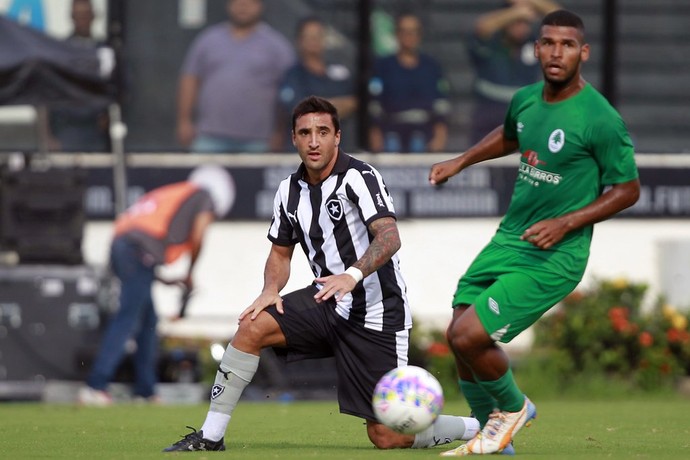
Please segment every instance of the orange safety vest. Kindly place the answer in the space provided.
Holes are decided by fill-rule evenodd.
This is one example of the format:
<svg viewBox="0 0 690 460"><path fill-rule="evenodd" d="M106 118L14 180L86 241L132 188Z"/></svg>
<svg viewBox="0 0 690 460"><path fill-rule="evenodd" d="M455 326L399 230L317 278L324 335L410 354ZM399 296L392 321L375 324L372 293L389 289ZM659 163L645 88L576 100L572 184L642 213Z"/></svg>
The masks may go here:
<svg viewBox="0 0 690 460"><path fill-rule="evenodd" d="M186 200L200 188L191 182L178 182L155 189L142 196L137 201L118 217L115 223L115 237L134 230L142 232L166 243L165 260L167 264L176 260L184 253L192 250L190 240L177 244L171 244L167 241L170 223Z"/></svg>

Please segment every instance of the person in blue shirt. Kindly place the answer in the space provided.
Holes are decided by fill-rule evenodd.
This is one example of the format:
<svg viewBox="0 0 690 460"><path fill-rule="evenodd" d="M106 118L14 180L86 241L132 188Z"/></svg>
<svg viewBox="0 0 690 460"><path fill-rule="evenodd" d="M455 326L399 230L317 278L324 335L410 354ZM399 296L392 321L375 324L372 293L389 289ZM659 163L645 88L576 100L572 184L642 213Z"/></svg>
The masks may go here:
<svg viewBox="0 0 690 460"><path fill-rule="evenodd" d="M446 147L448 135L447 117L450 111L450 103L448 99L448 84L437 61L429 55L419 52L422 38L422 23L416 15L409 13L403 13L396 18L396 37L398 44L397 54L376 59L374 64L373 75L369 85L369 90L372 98L369 108L372 125L369 132L370 149L374 152L434 152L443 151Z"/></svg>
<svg viewBox="0 0 690 460"><path fill-rule="evenodd" d="M315 16L308 16L299 22L296 31L296 46L299 59L285 74L279 90L278 116L271 151L289 152L293 150L291 139L291 113L294 106L300 101L312 95L318 96L327 100L337 108L342 121L346 123L357 107L357 99L355 95L355 86L350 70L343 64L328 62L326 58L327 38L326 26L322 20Z"/></svg>
<svg viewBox="0 0 690 460"><path fill-rule="evenodd" d="M541 17L560 8L558 4L550 0L508 0L505 7L485 13L477 18L474 29L468 39L468 51L475 73L472 91L473 103L469 141L470 145L475 144L494 128L502 124L510 101L514 93L521 87L538 81L541 77L541 70L534 52L534 44L538 35L537 24Z"/></svg>

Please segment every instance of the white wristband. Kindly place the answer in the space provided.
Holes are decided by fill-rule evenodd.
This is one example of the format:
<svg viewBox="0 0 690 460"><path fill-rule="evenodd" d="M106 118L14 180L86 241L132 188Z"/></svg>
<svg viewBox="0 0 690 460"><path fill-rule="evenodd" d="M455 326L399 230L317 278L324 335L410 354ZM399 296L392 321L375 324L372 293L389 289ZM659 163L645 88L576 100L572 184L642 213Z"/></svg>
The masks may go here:
<svg viewBox="0 0 690 460"><path fill-rule="evenodd" d="M357 268L353 266L350 266L344 273L349 275L354 279L356 283L359 283L363 278L364 277L362 271Z"/></svg>

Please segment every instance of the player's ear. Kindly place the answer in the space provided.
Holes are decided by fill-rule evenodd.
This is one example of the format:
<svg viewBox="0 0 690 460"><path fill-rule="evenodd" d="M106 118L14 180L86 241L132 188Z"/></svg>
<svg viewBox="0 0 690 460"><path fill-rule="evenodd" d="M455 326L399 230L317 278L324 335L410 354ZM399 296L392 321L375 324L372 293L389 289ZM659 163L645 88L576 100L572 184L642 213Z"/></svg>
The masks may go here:
<svg viewBox="0 0 690 460"><path fill-rule="evenodd" d="M584 62L588 61L590 54L590 49L589 44L584 44L581 49L581 61Z"/></svg>

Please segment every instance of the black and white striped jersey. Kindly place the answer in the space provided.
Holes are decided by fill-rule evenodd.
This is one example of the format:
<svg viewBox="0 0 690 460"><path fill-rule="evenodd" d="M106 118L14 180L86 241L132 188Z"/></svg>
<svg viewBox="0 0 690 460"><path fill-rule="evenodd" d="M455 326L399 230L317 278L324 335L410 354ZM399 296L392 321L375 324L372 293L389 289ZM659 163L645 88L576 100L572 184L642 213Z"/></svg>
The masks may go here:
<svg viewBox="0 0 690 460"><path fill-rule="evenodd" d="M268 237L274 244L285 246L300 244L308 259L315 278L342 273L363 255L373 238L367 227L371 222L384 217L396 217L393 204L380 173L371 166L340 151L331 175L318 185L311 185L302 179L305 169L303 163L296 171L281 182L275 197L273 215ZM412 319L407 297L407 288L400 271L398 255L396 253L387 263L366 278L350 293L338 302L336 310L341 317L378 331L400 331L411 327Z"/></svg>

